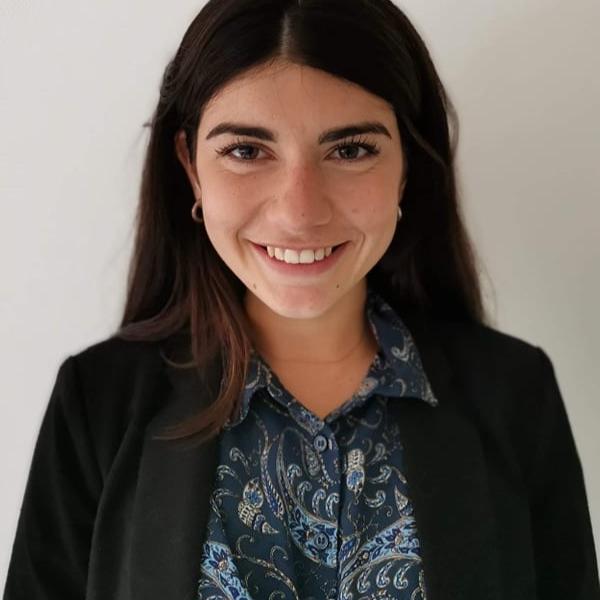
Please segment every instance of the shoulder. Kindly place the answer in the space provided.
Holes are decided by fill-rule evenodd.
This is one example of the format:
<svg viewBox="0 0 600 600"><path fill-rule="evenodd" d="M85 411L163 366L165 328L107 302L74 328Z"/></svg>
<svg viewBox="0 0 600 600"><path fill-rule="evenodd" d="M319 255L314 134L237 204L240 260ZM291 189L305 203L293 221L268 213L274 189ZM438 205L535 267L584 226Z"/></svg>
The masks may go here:
<svg viewBox="0 0 600 600"><path fill-rule="evenodd" d="M523 416L528 410L533 415L539 411L546 395L548 385L557 385L552 364L546 352L535 343L485 324L460 322L447 320L427 320L427 334L421 336L425 353L431 344L440 351L456 392L454 396L457 404L470 413L482 413L491 418L513 418ZM419 336L415 342L419 350Z"/></svg>
<svg viewBox="0 0 600 600"><path fill-rule="evenodd" d="M538 370L540 366L540 361L547 359L545 352L533 342L505 332L487 324L477 323L469 323L445 320L436 320L431 323L431 328L442 346L448 359L458 371L482 371L490 375L494 374L505 377L510 376L518 376Z"/></svg>
<svg viewBox="0 0 600 600"><path fill-rule="evenodd" d="M97 390L132 385L140 378L151 376L162 369L162 344L157 341L135 341L123 339L115 335L92 344L75 353L70 356L84 381L91 385Z"/></svg>
<svg viewBox="0 0 600 600"><path fill-rule="evenodd" d="M115 458L124 445L131 449L143 439L142 433L159 408L164 404L169 393L169 386L164 373L164 363L161 351L163 345L158 342L127 341L112 335L66 356L60 365L46 411L43 426L45 443L52 443L52 438L65 440L69 436L90 455L94 455L103 475L107 475Z"/></svg>
<svg viewBox="0 0 600 600"><path fill-rule="evenodd" d="M69 372L75 381L74 386L86 408L90 424L100 424L109 422L120 429L124 429L130 425L147 419L166 391L164 372L163 346L159 341L136 341L126 340L114 335L89 345L69 355L60 368L64 368L69 364Z"/></svg>
<svg viewBox="0 0 600 600"><path fill-rule="evenodd" d="M553 365L546 352L539 346L529 341L484 324L437 321L432 327L450 370L456 393L453 398L456 406L485 426L487 431L509 431L511 439L526 438L546 421L548 415L562 409L563 403Z"/></svg>
<svg viewBox="0 0 600 600"><path fill-rule="evenodd" d="M161 342L155 341L143 341L123 339L116 334L91 344L70 355L77 364L79 368L96 375L120 377L140 370L145 371L156 366L157 360L160 356Z"/></svg>
<svg viewBox="0 0 600 600"><path fill-rule="evenodd" d="M454 405L479 426L481 432L485 432L485 444L501 448L504 456L516 463L524 480L530 481L536 472L547 472L556 461L544 459L551 454L552 444L561 445L564 451L574 458L576 453L566 405L553 362L544 349L535 343L482 324L462 324L445 322L438 324L437 332L452 371L455 387Z"/></svg>

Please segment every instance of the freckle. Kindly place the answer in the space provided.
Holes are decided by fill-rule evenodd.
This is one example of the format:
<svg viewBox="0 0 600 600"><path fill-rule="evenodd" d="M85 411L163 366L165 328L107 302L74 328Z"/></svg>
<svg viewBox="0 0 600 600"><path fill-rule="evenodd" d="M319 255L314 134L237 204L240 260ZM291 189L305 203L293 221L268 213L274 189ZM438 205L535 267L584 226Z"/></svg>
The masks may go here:
<svg viewBox="0 0 600 600"><path fill-rule="evenodd" d="M252 284L253 289L257 289L257 287L255 283Z"/></svg>
<svg viewBox="0 0 600 600"><path fill-rule="evenodd" d="M339 289L340 285L338 284L336 284L336 289Z"/></svg>

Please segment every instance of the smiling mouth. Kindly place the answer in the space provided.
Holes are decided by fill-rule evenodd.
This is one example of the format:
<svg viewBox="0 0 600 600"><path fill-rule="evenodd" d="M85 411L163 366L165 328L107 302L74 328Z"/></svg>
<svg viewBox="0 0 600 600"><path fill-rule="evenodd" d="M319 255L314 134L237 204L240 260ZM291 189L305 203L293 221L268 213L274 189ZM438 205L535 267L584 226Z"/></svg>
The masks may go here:
<svg viewBox="0 0 600 600"><path fill-rule="evenodd" d="M290 264L304 264L308 265L325 261L331 256L336 253L338 249L347 244L347 242L330 246L321 246L316 252L309 246L300 250L292 249L285 249L280 246L260 246L270 259L279 262Z"/></svg>
<svg viewBox="0 0 600 600"><path fill-rule="evenodd" d="M342 243L331 246L325 248L326 252L323 252L324 248L322 247L319 252L315 252L310 256L301 256L308 248L302 250L295 250L291 256L287 257L287 251L284 259L280 251L277 256L270 254L267 246L260 244L253 243L256 249L260 249L261 253L267 258L270 263L283 266L292 266L298 268L302 267L306 269L311 268L317 268L318 265L330 264L332 259L337 258L337 254L350 242L347 241ZM279 250L281 247L271 247ZM328 248L332 249L327 253Z"/></svg>

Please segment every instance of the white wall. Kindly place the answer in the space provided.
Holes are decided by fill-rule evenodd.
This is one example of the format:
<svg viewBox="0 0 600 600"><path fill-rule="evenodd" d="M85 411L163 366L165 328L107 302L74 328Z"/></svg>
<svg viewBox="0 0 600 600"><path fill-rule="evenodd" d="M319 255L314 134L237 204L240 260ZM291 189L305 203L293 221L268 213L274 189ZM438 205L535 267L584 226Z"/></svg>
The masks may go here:
<svg viewBox="0 0 600 600"><path fill-rule="evenodd" d="M161 73L202 2L187 0L171 3L136 0L83 3L79 1L3 0L0 7L0 262L3 274L0 295L0 330L3 371L0 383L0 461L3 492L0 498L0 582L4 580L33 446L60 361L112 332L117 325L122 304L141 160L148 133L141 127L154 108ZM600 358L599 218L600 180L594 159L600 155L600 90L597 72L600 43L594 27L600 22L600 4L595 0L577 0L569 4L559 0L471 0L426 2L406 0L401 4L423 35L460 115L461 127L459 162L466 216L487 268L489 301L498 328L543 347L554 362L584 469L597 546L600 541L599 397L596 377Z"/></svg>

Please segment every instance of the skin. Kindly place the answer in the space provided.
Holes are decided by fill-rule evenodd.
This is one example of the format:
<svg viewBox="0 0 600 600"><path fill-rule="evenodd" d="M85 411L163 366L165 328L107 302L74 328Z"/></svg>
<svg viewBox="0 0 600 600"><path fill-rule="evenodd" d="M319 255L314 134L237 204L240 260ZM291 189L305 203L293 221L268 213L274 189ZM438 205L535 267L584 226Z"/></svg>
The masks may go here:
<svg viewBox="0 0 600 600"><path fill-rule="evenodd" d="M175 140L176 153L186 171L196 198L201 202L205 229L218 254L246 287L245 308L253 328L252 336L258 349L271 363L297 369L314 367L325 375L336 365L369 364L376 343L364 317L366 275L389 247L397 224L397 210L405 185L405 168L398 125L392 106L359 86L316 69L279 60L248 71L226 85L206 106L199 125L197 155L192 165L185 143L185 132L179 131ZM267 266L250 241L263 245L315 248L350 242L336 264L323 274L312 276L283 275ZM354 137L354 145L335 150L336 145L349 143L353 136L319 145L319 137L324 131L348 125L376 121L384 125L390 135L366 134ZM224 121L268 128L276 135L276 142L226 133L207 139L208 132ZM379 154L372 156L355 141L359 139L378 146ZM235 142L241 145L227 156L220 156L216 150Z"/></svg>

